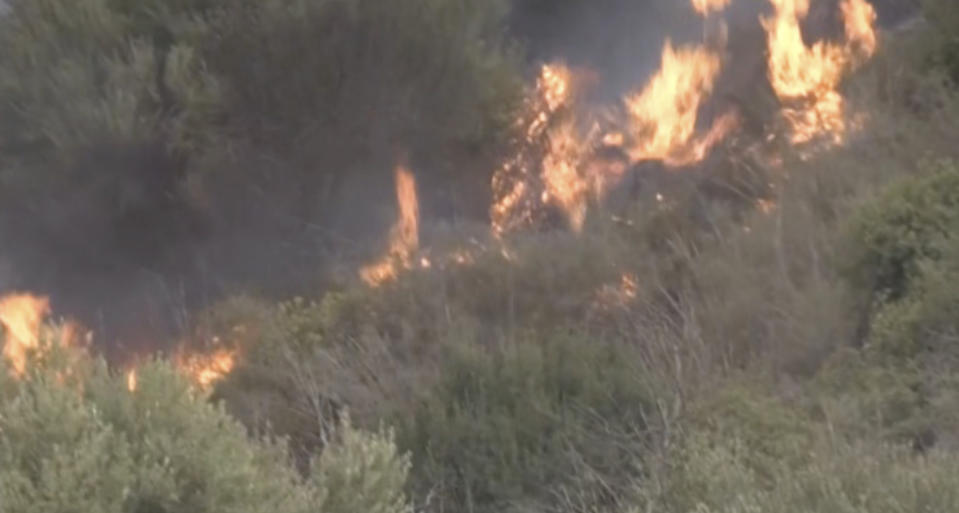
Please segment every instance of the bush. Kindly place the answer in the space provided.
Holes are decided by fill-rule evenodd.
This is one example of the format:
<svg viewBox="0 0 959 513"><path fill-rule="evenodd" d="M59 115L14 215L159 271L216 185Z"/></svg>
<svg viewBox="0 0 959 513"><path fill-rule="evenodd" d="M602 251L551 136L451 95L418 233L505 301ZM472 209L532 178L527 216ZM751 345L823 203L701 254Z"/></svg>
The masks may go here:
<svg viewBox="0 0 959 513"><path fill-rule="evenodd" d="M661 511L665 513L830 512L843 511L869 513L924 511L947 513L958 498L953 453L930 449L923 453L876 436L896 421L883 415L904 413L895 411L898 396L902 398L904 372L895 375L848 355L834 361L835 367L824 372L830 388L822 394L833 402L823 409L804 407L801 401L791 405L769 393L741 386L725 387L705 403L691 409L695 414L675 446L663 453L652 477L636 483L637 506L633 511ZM858 414L857 424L854 428L850 422Z"/></svg>
<svg viewBox="0 0 959 513"><path fill-rule="evenodd" d="M6 512L48 511L169 512L271 511L304 513L308 511L351 512L361 510L385 513L408 513L402 490L408 468L405 458L398 455L389 435L365 435L344 424L327 452L315 460L310 481L304 482L288 463L286 452L276 443L248 439L243 427L199 394L165 362L153 362L139 369L135 390L129 392L125 377L110 374L102 362L74 354L68 366L63 356L72 351L56 346L40 360L35 360L22 380L5 376L0 383L0 498Z"/></svg>
<svg viewBox="0 0 959 513"><path fill-rule="evenodd" d="M628 479L641 471L636 458L649 439L654 409L655 384L645 381L636 356L627 348L575 335L559 335L549 340L529 340L498 348L457 346L442 366L438 384L407 418L401 418L401 445L411 450L416 471L414 485L420 497L433 496L432 511L497 511L529 507L556 507L561 498L574 498L594 507L615 504Z"/></svg>
<svg viewBox="0 0 959 513"><path fill-rule="evenodd" d="M925 175L906 179L890 187L877 199L861 207L854 217L849 235L851 246L844 265L847 277L856 288L867 293L874 299L885 301L898 301L912 290L925 262L941 259L942 241L949 237L959 218L959 167L948 161L934 165Z"/></svg>
<svg viewBox="0 0 959 513"><path fill-rule="evenodd" d="M842 511L867 513L902 513L914 511L941 513L952 511L958 500L955 458L941 452L919 457L898 447L828 442L820 442L806 464L799 466L777 465L770 476L757 475L745 462L750 458L751 448L735 439L715 440L695 435L685 446L673 466L675 484L670 488L674 493L651 500L634 511L649 511L655 508L666 513L685 513L691 511L706 513L742 513L759 511L774 513L830 513Z"/></svg>
<svg viewBox="0 0 959 513"><path fill-rule="evenodd" d="M952 80L953 84L959 86L959 37L956 32L959 27L959 12L954 3L947 0L926 0L924 4L925 18L931 24L932 30L928 31L927 39L930 39L927 59L933 67L939 69Z"/></svg>

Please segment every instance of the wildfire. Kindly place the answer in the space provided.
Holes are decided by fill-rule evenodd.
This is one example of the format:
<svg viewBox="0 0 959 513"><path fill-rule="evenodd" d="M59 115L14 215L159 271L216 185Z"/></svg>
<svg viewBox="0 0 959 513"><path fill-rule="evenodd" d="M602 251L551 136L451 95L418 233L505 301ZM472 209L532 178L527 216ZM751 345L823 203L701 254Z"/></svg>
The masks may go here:
<svg viewBox="0 0 959 513"><path fill-rule="evenodd" d="M847 128L844 112L844 100L838 90L844 72L860 58L871 56L875 51L877 42L874 26L876 15L874 8L865 0L843 0L841 6L847 41L845 45L817 42L811 48L803 41L800 24L808 13L810 0L770 0L775 10L774 16L761 18L761 22L767 33L769 56L769 82L784 105L783 115L791 129L791 142L805 143L823 136L837 144L843 141Z"/></svg>
<svg viewBox="0 0 959 513"><path fill-rule="evenodd" d="M597 293L593 306L602 310L607 310L626 306L633 302L637 297L639 290L637 277L631 273L624 273L617 284L608 284L604 285L598 289Z"/></svg>
<svg viewBox="0 0 959 513"><path fill-rule="evenodd" d="M516 152L493 175L494 200L491 210L492 229L497 236L521 226L535 223L546 206L551 205L562 211L571 230L580 231L584 223L590 198L602 199L608 189L622 178L629 164L648 159L659 160L670 166L688 165L701 161L713 147L737 127L740 118L732 112L717 117L705 133L697 133L698 111L712 89L721 67L721 59L718 51L705 46L676 48L668 40L663 47L661 67L642 90L624 98L626 132L616 129L602 131L596 113L576 110L577 75L561 64L544 65L516 123L521 137L515 142ZM603 147L623 149L629 158L622 161L604 160L596 151ZM726 3L713 1L710 6L720 7Z"/></svg>
<svg viewBox="0 0 959 513"><path fill-rule="evenodd" d="M181 355L176 358L177 367L194 381L200 388L207 389L227 376L235 367L237 359L237 354L236 350L220 349L210 354L197 354ZM136 375L134 371L133 378L133 385L136 386Z"/></svg>
<svg viewBox="0 0 959 513"><path fill-rule="evenodd" d="M692 0L693 8L700 14L704 16L708 15L710 11L721 11L727 7L730 4L731 0Z"/></svg>
<svg viewBox="0 0 959 513"><path fill-rule="evenodd" d="M26 374L28 357L31 352L48 350L43 344L42 336L44 323L51 315L51 310L49 298L26 293L18 293L0 297L0 323L2 327L3 355L9 363L15 377L22 377ZM174 359L174 364L200 387L207 389L230 373L237 363L237 350L220 349L210 354L192 354L182 350ZM82 330L80 325L66 320L60 325L56 340L65 347L79 348L86 351L92 337L92 332ZM137 368L133 367L126 372L125 378L127 389L133 393L138 387ZM60 379L70 375L69 368ZM85 339L79 336L85 334Z"/></svg>
<svg viewBox="0 0 959 513"><path fill-rule="evenodd" d="M701 104L711 91L721 65L720 56L704 47L691 47L676 49L668 39L662 51L662 63L658 72L642 91L626 98L626 105L634 135L634 142L628 150L633 160L658 159L670 166L688 165L702 160L713 145L724 137L735 125L735 115L720 116L705 136L695 138L698 111Z"/></svg>
<svg viewBox="0 0 959 513"><path fill-rule="evenodd" d="M136 367L128 371L126 375L126 381L127 387L130 392L136 391L137 387L137 372Z"/></svg>
<svg viewBox="0 0 959 513"><path fill-rule="evenodd" d="M397 223L391 231L389 252L378 262L360 269L360 276L370 286L377 286L396 277L399 267L407 268L411 267L411 257L418 248L419 244L419 208L417 196L415 179L412 173L406 166L401 164L396 167L394 172L399 214Z"/></svg>
<svg viewBox="0 0 959 513"><path fill-rule="evenodd" d="M542 66L534 87L526 99L523 111L515 122L518 132L522 134L521 140L514 141L515 154L494 173L492 181L494 201L490 211L493 233L500 235L520 225L531 222L535 211L544 203L555 197L559 203L571 204L579 194L578 165L575 161L583 146L572 122L568 120L553 134L550 127L559 115L568 111L573 99L573 73L565 64L553 63Z"/></svg>
<svg viewBox="0 0 959 513"><path fill-rule="evenodd" d="M875 25L877 18L877 14L873 6L867 0L844 0L840 6L844 23L846 36L851 44L859 45L859 51L867 57L874 54L878 45Z"/></svg>
<svg viewBox="0 0 959 513"><path fill-rule="evenodd" d="M554 202L562 209L571 228L577 232L582 229L586 216L588 195L590 191L590 185L581 175L581 164L586 158L587 146L576 131L572 122L560 124L551 134L547 143L547 150L542 163L542 177L545 188L543 195L543 203Z"/></svg>
<svg viewBox="0 0 959 513"><path fill-rule="evenodd" d="M0 299L0 324L4 326L5 333L3 354L13 368L14 373L18 376L22 376L26 370L27 355L32 350L38 349L39 345L40 331L43 320L50 314L49 298L35 296L30 294L13 294Z"/></svg>

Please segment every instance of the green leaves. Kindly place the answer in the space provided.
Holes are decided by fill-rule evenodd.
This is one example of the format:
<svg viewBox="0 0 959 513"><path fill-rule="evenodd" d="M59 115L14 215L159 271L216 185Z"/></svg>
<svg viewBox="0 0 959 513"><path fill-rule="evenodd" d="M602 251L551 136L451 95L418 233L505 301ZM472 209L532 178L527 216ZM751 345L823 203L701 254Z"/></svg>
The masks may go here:
<svg viewBox="0 0 959 513"><path fill-rule="evenodd" d="M111 375L104 365L95 364L86 372L70 374L72 368L52 359L37 364L24 380L7 382L0 400L0 502L5 513L33 512L52 513L84 512L131 513L150 511L169 513L260 513L355 512L404 513L409 511L403 490L409 465L405 457L398 455L390 434L366 435L343 423L330 447L315 462L310 480L305 482L290 466L285 449L273 441L249 439L245 428L195 391L167 362L152 362L138 369L136 390L128 391L125 377Z"/></svg>

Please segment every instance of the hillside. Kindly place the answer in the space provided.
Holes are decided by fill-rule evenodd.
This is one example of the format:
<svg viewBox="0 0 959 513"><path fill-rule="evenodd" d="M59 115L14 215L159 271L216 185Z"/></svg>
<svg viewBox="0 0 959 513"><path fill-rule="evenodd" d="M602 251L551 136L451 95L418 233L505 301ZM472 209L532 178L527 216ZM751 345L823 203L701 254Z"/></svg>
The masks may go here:
<svg viewBox="0 0 959 513"><path fill-rule="evenodd" d="M6 0L0 38L0 511L64 513L376 512L953 513L959 505L959 243L959 9L952 1L826 0L715 0L619 2L512 0L176 0Z"/></svg>

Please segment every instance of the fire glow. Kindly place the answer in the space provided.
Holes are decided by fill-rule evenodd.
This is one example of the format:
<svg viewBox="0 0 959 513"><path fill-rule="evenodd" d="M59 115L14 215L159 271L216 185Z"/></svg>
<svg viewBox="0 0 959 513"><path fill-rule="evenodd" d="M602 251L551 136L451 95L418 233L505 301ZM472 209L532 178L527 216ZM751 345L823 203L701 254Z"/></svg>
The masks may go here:
<svg viewBox="0 0 959 513"><path fill-rule="evenodd" d="M621 125L610 131L596 130L598 115L576 103L576 74L560 63L544 65L515 124L522 135L514 152L493 175L492 233L498 236L539 222L548 206L561 210L571 230L582 231L590 199L599 199L626 174L626 166L651 159L671 168L691 167L703 161L715 147L738 129L741 116L734 109L717 115L706 130L700 130L700 110L710 97L724 64L722 55L727 25L720 19L712 19L720 25L723 36L709 44L675 47L668 39L663 45L660 67L645 85L623 99ZM767 77L780 103L779 117L784 120L789 141L796 146L814 142L843 143L849 131L857 125L847 120L845 101L838 87L849 71L874 54L878 44L875 28L876 12L868 0L842 0L839 5L846 39L844 44L819 42L810 47L804 43L800 24L809 11L809 0L770 0L774 15L758 19L767 36ZM693 8L705 18L728 7L732 0L691 0ZM628 163L613 164L594 157L598 148L619 148L628 155ZM770 132L767 142L776 138Z"/></svg>
<svg viewBox="0 0 959 513"><path fill-rule="evenodd" d="M782 113L791 130L790 138L793 143L800 144L823 138L834 144L842 144L848 129L845 114L845 100L837 89L847 70L862 60L872 56L876 49L877 42L875 30L876 12L866 0L843 0L840 5L847 41L845 45L819 42L810 47L803 40L800 23L809 13L809 0L770 0L775 10L774 16L760 19L768 37L768 79L783 105Z"/></svg>
<svg viewBox="0 0 959 513"><path fill-rule="evenodd" d="M412 267L412 257L419 246L419 207L415 179L411 171L404 164L400 164L395 167L394 173L398 211L398 219L391 231L389 251L376 263L365 267L360 270L360 278L370 286L377 286L396 278L400 269ZM422 267L429 267L429 262L425 260Z"/></svg>
<svg viewBox="0 0 959 513"><path fill-rule="evenodd" d="M209 389L216 383L223 379L232 372L237 362L237 354L235 350L219 349L209 354L179 354L175 360L178 368L188 376L202 389ZM134 373L134 389L136 382Z"/></svg>
<svg viewBox="0 0 959 513"><path fill-rule="evenodd" d="M30 294L13 294L0 299L0 322L3 326L5 332L3 354L10 364L15 375L20 376L25 375L28 356L29 352L39 350L41 325L50 313L50 306L48 298L35 296Z"/></svg>
<svg viewBox="0 0 959 513"><path fill-rule="evenodd" d="M51 323L51 308L49 298L27 293L16 293L0 297L0 324L3 328L3 356L9 366L13 376L19 379L27 375L30 353L43 354L51 348L44 344L45 327ZM193 383L203 389L208 389L228 375L236 365L238 354L235 350L219 349L209 354L191 352L181 347L174 361L179 371L190 378ZM61 346L77 350L87 351L86 345L93 333L82 330L79 324L68 321L59 323L59 329L51 334L51 343L58 342ZM126 387L132 392L138 388L137 367L127 369L125 376Z"/></svg>
<svg viewBox="0 0 959 513"><path fill-rule="evenodd" d="M699 108L712 89L721 67L721 59L717 54L703 47L693 47L677 49L667 40L662 52L661 67L642 91L625 99L635 142L628 150L634 161L649 159L661 160L667 166L679 166L688 165L701 161L712 146L724 138L735 125L735 117L730 114L719 118L705 136L697 138L695 132Z"/></svg>
<svg viewBox="0 0 959 513"><path fill-rule="evenodd" d="M730 4L731 0L692 0L692 4L695 11L704 16L708 15L712 11L721 11L727 7Z"/></svg>

